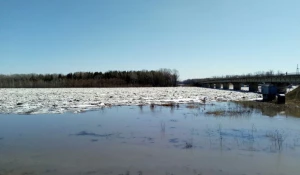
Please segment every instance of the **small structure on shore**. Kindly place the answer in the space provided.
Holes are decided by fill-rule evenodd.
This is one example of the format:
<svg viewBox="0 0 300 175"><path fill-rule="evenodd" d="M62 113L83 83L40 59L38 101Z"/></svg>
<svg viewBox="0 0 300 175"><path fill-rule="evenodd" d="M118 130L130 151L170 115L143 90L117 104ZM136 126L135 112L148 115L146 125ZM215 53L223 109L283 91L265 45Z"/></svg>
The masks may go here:
<svg viewBox="0 0 300 175"><path fill-rule="evenodd" d="M275 99L276 97L277 91L277 87L273 85L267 84L263 85L261 87L261 92L263 95L263 101L271 101Z"/></svg>
<svg viewBox="0 0 300 175"><path fill-rule="evenodd" d="M277 97L277 103L280 104L285 104L285 100L286 102L285 98L285 94L278 94Z"/></svg>
<svg viewBox="0 0 300 175"><path fill-rule="evenodd" d="M276 95L277 97L277 103L280 104L285 104L285 94L283 93L279 93L280 89L279 89L275 86L270 84L266 84L261 86L261 92L263 95L263 101L271 101L276 99Z"/></svg>

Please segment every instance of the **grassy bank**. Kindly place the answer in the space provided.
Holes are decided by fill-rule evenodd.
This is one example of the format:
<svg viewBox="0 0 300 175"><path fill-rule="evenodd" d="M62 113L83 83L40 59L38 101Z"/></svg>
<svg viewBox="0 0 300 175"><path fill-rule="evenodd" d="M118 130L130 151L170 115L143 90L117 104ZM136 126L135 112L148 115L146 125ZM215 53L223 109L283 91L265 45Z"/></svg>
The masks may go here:
<svg viewBox="0 0 300 175"><path fill-rule="evenodd" d="M287 104L299 104L300 106L300 86L298 87L292 91L286 94L286 100Z"/></svg>

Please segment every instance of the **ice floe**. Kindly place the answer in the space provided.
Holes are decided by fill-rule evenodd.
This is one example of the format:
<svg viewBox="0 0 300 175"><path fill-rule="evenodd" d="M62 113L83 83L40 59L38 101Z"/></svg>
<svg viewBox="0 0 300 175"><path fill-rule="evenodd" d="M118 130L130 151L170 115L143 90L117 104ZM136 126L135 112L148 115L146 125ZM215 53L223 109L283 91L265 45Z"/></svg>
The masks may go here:
<svg viewBox="0 0 300 175"><path fill-rule="evenodd" d="M217 101L229 101L252 100L260 98L260 94L240 91L209 89L210 88L187 87L166 87L162 88L73 88L21 89L0 89L0 113L29 114L61 113L70 112L76 113L89 110L102 108L107 106L140 105L159 104L157 105L168 103L209 103Z"/></svg>

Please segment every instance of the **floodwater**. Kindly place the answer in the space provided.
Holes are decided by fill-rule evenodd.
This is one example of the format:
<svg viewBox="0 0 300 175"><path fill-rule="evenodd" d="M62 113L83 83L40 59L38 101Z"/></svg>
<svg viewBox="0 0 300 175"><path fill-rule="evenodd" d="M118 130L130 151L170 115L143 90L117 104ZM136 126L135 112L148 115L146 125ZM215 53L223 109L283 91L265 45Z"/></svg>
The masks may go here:
<svg viewBox="0 0 300 175"><path fill-rule="evenodd" d="M299 174L300 170L300 118L277 114L272 117L263 115L259 110L242 107L237 104L224 102L204 105L184 105L168 107L156 106L133 106L115 107L78 114L36 115L0 115L0 175L38 175L42 174L51 175L92 175L96 174L119 175L286 175Z"/></svg>

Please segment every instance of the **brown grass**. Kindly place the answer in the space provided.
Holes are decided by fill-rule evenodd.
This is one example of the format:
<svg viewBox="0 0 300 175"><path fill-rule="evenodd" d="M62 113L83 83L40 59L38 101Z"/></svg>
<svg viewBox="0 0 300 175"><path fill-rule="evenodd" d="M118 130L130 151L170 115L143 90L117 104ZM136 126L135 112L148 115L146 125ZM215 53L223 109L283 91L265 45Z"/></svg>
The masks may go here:
<svg viewBox="0 0 300 175"><path fill-rule="evenodd" d="M171 108L175 107L179 107L179 104L177 103L172 102L170 103L164 103L157 106L169 107L173 107Z"/></svg>
<svg viewBox="0 0 300 175"><path fill-rule="evenodd" d="M199 105L195 104L190 104L185 107L191 109L199 108Z"/></svg>

